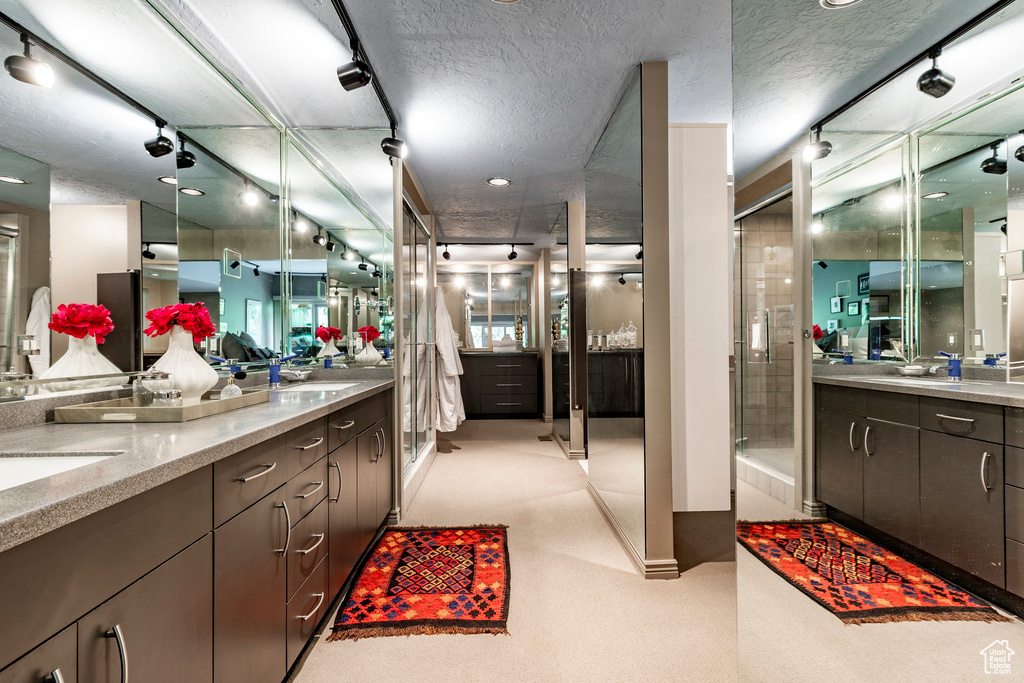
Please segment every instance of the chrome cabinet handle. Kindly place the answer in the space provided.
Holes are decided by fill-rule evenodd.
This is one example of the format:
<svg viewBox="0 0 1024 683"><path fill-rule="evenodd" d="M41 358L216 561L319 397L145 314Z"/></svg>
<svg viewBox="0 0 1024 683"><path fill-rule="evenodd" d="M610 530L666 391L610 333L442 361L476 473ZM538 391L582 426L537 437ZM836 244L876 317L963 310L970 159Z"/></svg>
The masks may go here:
<svg viewBox="0 0 1024 683"><path fill-rule="evenodd" d="M865 454L870 457L872 454L869 449L869 441L868 441L871 430L871 426L870 425L866 427L863 439L864 443L865 450Z"/></svg>
<svg viewBox="0 0 1024 683"><path fill-rule="evenodd" d="M970 423L974 423L975 419L959 417L946 415L937 413L936 416L941 419L946 419L961 422Z"/></svg>
<svg viewBox="0 0 1024 683"><path fill-rule="evenodd" d="M856 449L853 442L853 435L855 427L855 422L851 422L850 426L849 435L849 443L852 454L856 452Z"/></svg>
<svg viewBox="0 0 1024 683"><path fill-rule="evenodd" d="M341 490L342 492L343 477L339 462L335 461L332 465L337 469L339 480L338 496L330 499L331 502L337 502L340 500Z"/></svg>
<svg viewBox="0 0 1024 683"><path fill-rule="evenodd" d="M323 437L319 437L314 439L313 443L306 446L298 446L297 448L300 450L305 451L316 447L323 443L324 439Z"/></svg>
<svg viewBox="0 0 1024 683"><path fill-rule="evenodd" d="M301 499L305 499L313 495L323 487L324 483L323 481L318 481L316 482L311 482L317 486L311 491L309 493L296 495Z"/></svg>
<svg viewBox="0 0 1024 683"><path fill-rule="evenodd" d="M378 456L378 460L385 454L386 446L386 436L384 432L383 428L379 428L380 437L380 448Z"/></svg>
<svg viewBox="0 0 1024 683"><path fill-rule="evenodd" d="M513 368L513 367L517 368L522 367L521 364L496 364L496 367L503 368Z"/></svg>
<svg viewBox="0 0 1024 683"><path fill-rule="evenodd" d="M380 441L379 432L374 432L373 435L377 443L377 447L375 457L370 461L374 463L378 461L381 453L381 446Z"/></svg>
<svg viewBox="0 0 1024 683"><path fill-rule="evenodd" d="M498 406L519 406L523 404L520 402L499 402L495 404Z"/></svg>
<svg viewBox="0 0 1024 683"><path fill-rule="evenodd" d="M300 549L296 551L297 554L304 555L314 551L324 540L325 534L321 533L322 534L315 534L312 536L318 540L310 547L306 549Z"/></svg>
<svg viewBox="0 0 1024 683"><path fill-rule="evenodd" d="M125 639L120 625L116 624L113 628L104 633L104 637L109 638L114 638L117 644L120 658L121 670L121 683L128 683L128 662Z"/></svg>
<svg viewBox="0 0 1024 683"><path fill-rule="evenodd" d="M325 598L325 593L317 593L312 596L319 598L318 602L313 611L306 615L297 617L300 621L305 621L313 617L317 612L321 606Z"/></svg>
<svg viewBox="0 0 1024 683"><path fill-rule="evenodd" d="M349 420L345 423L340 425L335 425L335 428L339 430L346 430L354 426L355 422L354 420Z"/></svg>
<svg viewBox="0 0 1024 683"><path fill-rule="evenodd" d="M47 683L65 683L65 680L61 671L59 667L46 676L43 680Z"/></svg>
<svg viewBox="0 0 1024 683"><path fill-rule="evenodd" d="M988 484L987 471L986 465L992 453L984 452L981 461L980 476L981 474L981 482L983 486L983 490L987 493L992 489Z"/></svg>
<svg viewBox="0 0 1024 683"><path fill-rule="evenodd" d="M285 502L282 502L274 507L283 508L286 519L286 537L284 547L281 549L276 549L275 552L283 555L287 553L288 548L290 544L291 530L291 520L289 511Z"/></svg>
<svg viewBox="0 0 1024 683"><path fill-rule="evenodd" d="M519 383L497 383L496 386L501 387L520 387L523 385Z"/></svg>
<svg viewBox="0 0 1024 683"><path fill-rule="evenodd" d="M266 469L254 475L247 477L242 477L237 480L243 483L248 482L269 474L276 466L276 462L273 463L260 465Z"/></svg>

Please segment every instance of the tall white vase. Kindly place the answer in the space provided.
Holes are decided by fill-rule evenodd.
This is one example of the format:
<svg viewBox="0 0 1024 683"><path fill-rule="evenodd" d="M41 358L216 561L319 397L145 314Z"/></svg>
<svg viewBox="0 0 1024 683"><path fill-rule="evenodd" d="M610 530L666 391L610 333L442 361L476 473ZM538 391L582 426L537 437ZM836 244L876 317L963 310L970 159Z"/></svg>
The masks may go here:
<svg viewBox="0 0 1024 683"><path fill-rule="evenodd" d="M365 348L357 354L354 359L356 364L363 365L376 365L380 363L382 359L382 356L378 350L373 346L373 342L371 341L366 343Z"/></svg>
<svg viewBox="0 0 1024 683"><path fill-rule="evenodd" d="M218 374L194 348L192 334L176 324L171 328L168 350L151 368L169 374L173 388L181 391L183 405L195 405L199 403L202 396L218 382Z"/></svg>
<svg viewBox="0 0 1024 683"><path fill-rule="evenodd" d="M333 356L338 355L340 352L336 346L335 340L333 339L328 340L320 350L317 355L318 357Z"/></svg>
<svg viewBox="0 0 1024 683"><path fill-rule="evenodd" d="M122 371L99 352L95 338L88 335L82 338L69 337L68 351L55 363L40 375L40 379L58 379L98 375L114 375ZM115 377L87 380L53 382L40 386L49 391L63 391L101 388L122 385L125 381L123 374Z"/></svg>

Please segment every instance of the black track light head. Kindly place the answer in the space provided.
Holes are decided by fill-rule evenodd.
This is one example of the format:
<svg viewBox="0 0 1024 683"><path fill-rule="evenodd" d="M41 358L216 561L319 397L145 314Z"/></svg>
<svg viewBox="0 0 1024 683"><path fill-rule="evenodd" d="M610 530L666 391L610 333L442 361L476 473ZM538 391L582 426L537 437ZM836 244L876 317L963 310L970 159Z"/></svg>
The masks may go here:
<svg viewBox="0 0 1024 683"><path fill-rule="evenodd" d="M828 264L824 261L817 261L816 264L819 267L824 270L828 268Z"/></svg>
<svg viewBox="0 0 1024 683"><path fill-rule="evenodd" d="M185 140L179 133L179 138L180 148L177 154L176 163L177 169L186 169L194 167L197 162L197 158L192 152L185 150Z"/></svg>
<svg viewBox="0 0 1024 683"><path fill-rule="evenodd" d="M992 156L982 161L980 167L983 172L990 174L1001 175L1007 173L1007 161L998 158L998 151L999 143L995 143L991 146L992 152Z"/></svg>
<svg viewBox="0 0 1024 683"><path fill-rule="evenodd" d="M378 297L379 296L379 292L376 290L371 290L370 295L374 297Z"/></svg>
<svg viewBox="0 0 1024 683"><path fill-rule="evenodd" d="M626 280L624 276L624 274L620 274L620 279L619 277L618 281L620 285L625 285L627 281Z"/></svg>
<svg viewBox="0 0 1024 683"><path fill-rule="evenodd" d="M1014 157L1019 161L1024 162L1024 145L1019 146L1014 153ZM1018 132L1022 135L1024 135L1024 130Z"/></svg>
<svg viewBox="0 0 1024 683"><path fill-rule="evenodd" d="M642 260L643 258L643 249L642 244L641 244L638 251L635 255L636 260Z"/></svg>
<svg viewBox="0 0 1024 683"><path fill-rule="evenodd" d="M336 248L336 243L328 237L326 245L326 250L329 252L334 252Z"/></svg>
<svg viewBox="0 0 1024 683"><path fill-rule="evenodd" d="M923 73L919 78L917 82L917 87L919 91L934 98L940 98L949 93L952 89L956 81L954 76L938 68L937 60L941 53L941 48L937 48L928 55L932 60L932 67Z"/></svg>
<svg viewBox="0 0 1024 683"><path fill-rule="evenodd" d="M368 85L372 79L372 73L368 64L354 56L351 62L342 65L337 68L337 77L340 83L346 91L351 91Z"/></svg>
<svg viewBox="0 0 1024 683"><path fill-rule="evenodd" d="M371 274L372 277L378 279L382 277L383 275L382 271L379 269L375 269Z"/></svg>
<svg viewBox="0 0 1024 683"><path fill-rule="evenodd" d="M382 151L389 156L395 158L404 159L407 152L407 148L405 142L394 137L390 137L388 138L384 138L381 142Z"/></svg>
<svg viewBox="0 0 1024 683"><path fill-rule="evenodd" d="M321 227L317 229L317 234L312 237L313 243L319 246L325 246L327 243L327 239L322 233Z"/></svg>
<svg viewBox="0 0 1024 683"><path fill-rule="evenodd" d="M359 264L358 265L358 269L362 271L367 271L369 268L369 264L368 264L362 259L361 259Z"/></svg>
<svg viewBox="0 0 1024 683"><path fill-rule="evenodd" d="M24 55L11 55L4 62L5 69L15 79L22 82L47 88L53 87L54 79L54 73L49 64L33 58L30 53L31 43L29 37L26 33L21 33L21 40L24 46Z"/></svg>
<svg viewBox="0 0 1024 683"><path fill-rule="evenodd" d="M511 245L511 250L507 257L511 262L511 260L515 260L518 258L518 254L515 250L514 244Z"/></svg>
<svg viewBox="0 0 1024 683"><path fill-rule="evenodd" d="M833 148L830 142L821 139L821 126L814 128L814 142L808 144L804 149L803 155L805 160L810 162L827 157L831 153Z"/></svg>
<svg viewBox="0 0 1024 683"><path fill-rule="evenodd" d="M235 260L230 264L230 268L232 269L236 269L240 266L240 262L239 260Z"/></svg>
<svg viewBox="0 0 1024 683"><path fill-rule="evenodd" d="M150 250L150 243L146 243L146 247L141 253L142 257L148 260L156 260L156 254Z"/></svg>
<svg viewBox="0 0 1024 683"><path fill-rule="evenodd" d="M253 275L256 277L260 277L260 273L258 265L254 265Z"/></svg>
<svg viewBox="0 0 1024 683"><path fill-rule="evenodd" d="M445 260L449 260L451 259L451 255L448 250L448 246L446 243L444 246L444 253L443 251L442 256Z"/></svg>
<svg viewBox="0 0 1024 683"><path fill-rule="evenodd" d="M145 142L144 146L146 150L152 157L157 158L164 156L174 151L174 147L173 143L170 139L163 135L163 128L166 124L162 121L156 121L156 125L158 129L158 136L151 140Z"/></svg>

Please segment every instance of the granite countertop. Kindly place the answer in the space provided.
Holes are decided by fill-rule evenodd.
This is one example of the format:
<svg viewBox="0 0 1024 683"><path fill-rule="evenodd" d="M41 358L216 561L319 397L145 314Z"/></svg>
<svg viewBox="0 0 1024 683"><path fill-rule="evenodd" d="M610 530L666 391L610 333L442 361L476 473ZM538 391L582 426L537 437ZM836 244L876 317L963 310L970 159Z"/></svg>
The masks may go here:
<svg viewBox="0 0 1024 683"><path fill-rule="evenodd" d="M184 423L114 424L47 424L3 432L2 454L63 451L74 455L95 452L120 452L111 458L0 491L0 553L23 543L304 424L393 387L394 379L355 380L357 385L340 391L271 391L270 402Z"/></svg>
<svg viewBox="0 0 1024 683"><path fill-rule="evenodd" d="M869 389L870 390L943 398L1013 407L1024 407L1024 384L1005 382L1005 367L997 378L983 380L966 379L959 383L947 382L942 374L938 378L918 377L904 378L895 374L832 374L824 375L818 374L816 366L812 381L817 384Z"/></svg>

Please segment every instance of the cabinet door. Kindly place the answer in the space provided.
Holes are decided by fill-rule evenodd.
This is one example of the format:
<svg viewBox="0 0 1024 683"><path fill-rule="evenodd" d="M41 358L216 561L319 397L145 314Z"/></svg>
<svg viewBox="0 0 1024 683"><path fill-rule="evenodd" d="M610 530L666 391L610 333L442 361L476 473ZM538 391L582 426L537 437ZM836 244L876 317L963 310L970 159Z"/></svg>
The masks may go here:
<svg viewBox="0 0 1024 683"><path fill-rule="evenodd" d="M50 682L56 680L54 675L57 671L64 683L75 683L79 680L77 674L77 624L72 624L0 672L0 683L43 683L49 677Z"/></svg>
<svg viewBox="0 0 1024 683"><path fill-rule="evenodd" d="M864 468L863 457L863 442L864 420L847 414L826 410L819 410L817 426L817 470L816 491L818 499L830 506L862 520L864 515L863 481Z"/></svg>
<svg viewBox="0 0 1024 683"><path fill-rule="evenodd" d="M362 553L363 547L359 542L360 536L357 519L358 510L357 491L357 439L351 439L329 456L329 469L328 473L329 491L328 506L329 528L328 566L329 598L333 600L350 574Z"/></svg>
<svg viewBox="0 0 1024 683"><path fill-rule="evenodd" d="M286 544L288 525L284 511L286 488L282 486L214 532L214 624L214 670L217 683L241 683L280 682L286 674L285 608L286 602Z"/></svg>
<svg viewBox="0 0 1024 683"><path fill-rule="evenodd" d="M919 429L913 427L868 418L863 438L864 460L863 491L864 521L876 528L913 545L918 545L920 529Z"/></svg>
<svg viewBox="0 0 1024 683"><path fill-rule="evenodd" d="M390 414L375 425L381 436L382 454L376 464L377 468L376 478L377 486L376 497L377 521L379 526L391 512L393 502L394 482L394 474L393 421Z"/></svg>
<svg viewBox="0 0 1024 683"><path fill-rule="evenodd" d="M211 573L213 542L209 534L81 618L78 623L79 679L91 683L120 683L123 679L122 662L126 663L131 680L158 683L213 681L213 590Z"/></svg>
<svg viewBox="0 0 1024 683"><path fill-rule="evenodd" d="M380 451L380 437L375 428L371 427L357 437L357 476L356 487L357 509L357 543L361 550L370 543L379 523L377 516L377 463Z"/></svg>
<svg viewBox="0 0 1024 683"><path fill-rule="evenodd" d="M1004 487L1002 446L966 438L922 430L920 449L921 505L921 548L954 565L999 586L1004 587Z"/></svg>

